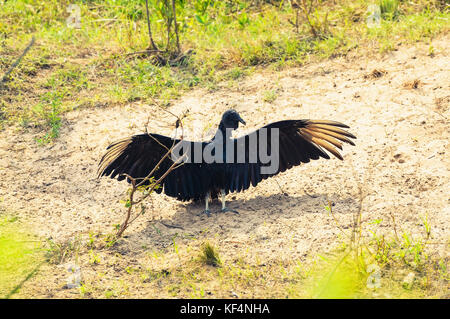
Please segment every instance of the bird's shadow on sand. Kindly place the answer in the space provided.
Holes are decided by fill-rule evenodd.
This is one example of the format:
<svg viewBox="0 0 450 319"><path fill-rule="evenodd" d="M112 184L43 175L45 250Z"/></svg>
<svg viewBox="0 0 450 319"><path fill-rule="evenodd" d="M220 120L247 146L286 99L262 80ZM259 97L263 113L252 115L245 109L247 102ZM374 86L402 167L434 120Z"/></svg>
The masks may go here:
<svg viewBox="0 0 450 319"><path fill-rule="evenodd" d="M342 198L335 195L324 194L302 195L300 196L280 193L267 196L258 196L248 199L233 199L233 195L227 197L227 207L239 211L239 216L252 218L252 212L259 212L269 214L273 217L282 216L289 216L292 211L308 214L309 213L318 213L325 212L325 206L331 205L334 211L338 213L350 213L342 211L338 212L335 208L341 208L341 206L358 206L357 201L352 197L346 198ZM192 222L195 218L203 220L207 220L215 216L236 215L230 212L224 213L220 212L222 203L217 199L210 203L211 216L209 217L202 213L205 207L204 201L200 202L193 202L185 204L180 204L178 209L171 219L174 223L182 218L186 224L186 214L192 216ZM168 219L166 222L170 222Z"/></svg>
<svg viewBox="0 0 450 319"><path fill-rule="evenodd" d="M301 222L299 216L308 214L323 215L330 214L326 207L331 201L333 214L339 215L343 214L348 215L358 211L359 203L357 199L350 197L344 197L334 194L322 194L304 195L274 194L267 196L258 196L247 199L234 199L232 194L227 197L227 207L237 210L240 214L235 214L231 212L223 213L214 213L221 210L221 201L215 200L210 204L211 216L201 214L205 207L203 202L180 203L176 208L176 212L168 218L149 221L141 231L129 235L156 247L167 247L173 244L174 237L181 238L196 238L212 236L216 234L224 235L249 234L257 227L265 223L277 223L278 218L293 219L293 224Z"/></svg>

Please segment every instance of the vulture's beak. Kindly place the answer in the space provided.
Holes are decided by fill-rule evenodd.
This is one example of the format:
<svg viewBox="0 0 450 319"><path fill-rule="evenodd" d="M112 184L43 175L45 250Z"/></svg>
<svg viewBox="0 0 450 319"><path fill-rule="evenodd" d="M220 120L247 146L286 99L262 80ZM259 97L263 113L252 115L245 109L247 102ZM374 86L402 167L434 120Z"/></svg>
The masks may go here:
<svg viewBox="0 0 450 319"><path fill-rule="evenodd" d="M238 121L239 119L239 123L240 122L244 125L246 125L246 123L239 115Z"/></svg>

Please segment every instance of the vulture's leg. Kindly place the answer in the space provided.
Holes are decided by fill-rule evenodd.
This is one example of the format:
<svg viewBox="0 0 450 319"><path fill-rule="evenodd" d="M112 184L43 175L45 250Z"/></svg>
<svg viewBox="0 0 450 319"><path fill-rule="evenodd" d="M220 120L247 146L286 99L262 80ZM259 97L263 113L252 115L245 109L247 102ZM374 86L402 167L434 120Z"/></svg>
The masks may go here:
<svg viewBox="0 0 450 319"><path fill-rule="evenodd" d="M209 209L210 192L208 192L205 197L205 210L200 213L200 215L205 214L206 214L209 218L211 213Z"/></svg>
<svg viewBox="0 0 450 319"><path fill-rule="evenodd" d="M235 213L236 214L240 214L237 211L226 207L225 192L224 190L221 190L221 197L222 207L221 211L222 213L229 212Z"/></svg>

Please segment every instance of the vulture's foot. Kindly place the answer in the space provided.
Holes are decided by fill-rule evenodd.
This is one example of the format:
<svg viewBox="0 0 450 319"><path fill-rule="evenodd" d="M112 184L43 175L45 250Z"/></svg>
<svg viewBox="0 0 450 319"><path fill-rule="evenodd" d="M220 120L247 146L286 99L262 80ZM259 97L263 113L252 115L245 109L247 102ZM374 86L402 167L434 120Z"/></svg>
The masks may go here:
<svg viewBox="0 0 450 319"><path fill-rule="evenodd" d="M231 212L235 214L239 215L239 212L235 210L225 207L226 208L224 208L217 212L218 213L222 213Z"/></svg>
<svg viewBox="0 0 450 319"><path fill-rule="evenodd" d="M208 209L206 209L204 210L197 215L199 216L203 216L201 215L206 214L209 218L211 215L211 211Z"/></svg>

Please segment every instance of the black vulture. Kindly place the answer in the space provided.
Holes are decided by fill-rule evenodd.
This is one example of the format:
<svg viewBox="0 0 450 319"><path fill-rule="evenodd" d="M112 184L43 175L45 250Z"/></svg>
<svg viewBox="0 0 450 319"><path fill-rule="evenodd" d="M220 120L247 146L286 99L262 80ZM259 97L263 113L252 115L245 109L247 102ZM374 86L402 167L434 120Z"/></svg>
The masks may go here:
<svg viewBox="0 0 450 319"><path fill-rule="evenodd" d="M257 185L261 181L300 164L321 158L331 159L325 150L341 160L343 159L336 148L342 149L342 142L354 145L351 139L356 137L343 129L349 126L335 121L302 119L298 120L285 120L272 123L242 137L232 138L232 131L238 128L239 123L247 124L235 110L228 110L223 115L216 134L210 141L200 142L181 140L153 133L146 133L130 137L111 144L99 164L98 177L108 176L122 180L130 176L140 183L153 170L172 146L176 145L169 156L167 156L153 172L155 180L159 179L180 156L184 155L183 164L170 172L162 181L160 186L155 190L158 194L162 192L181 201L205 199L206 205L204 213L210 215L208 203L210 199L218 198L220 193L222 201L222 212L237 212L225 206L225 195L232 192L240 192Z"/></svg>

